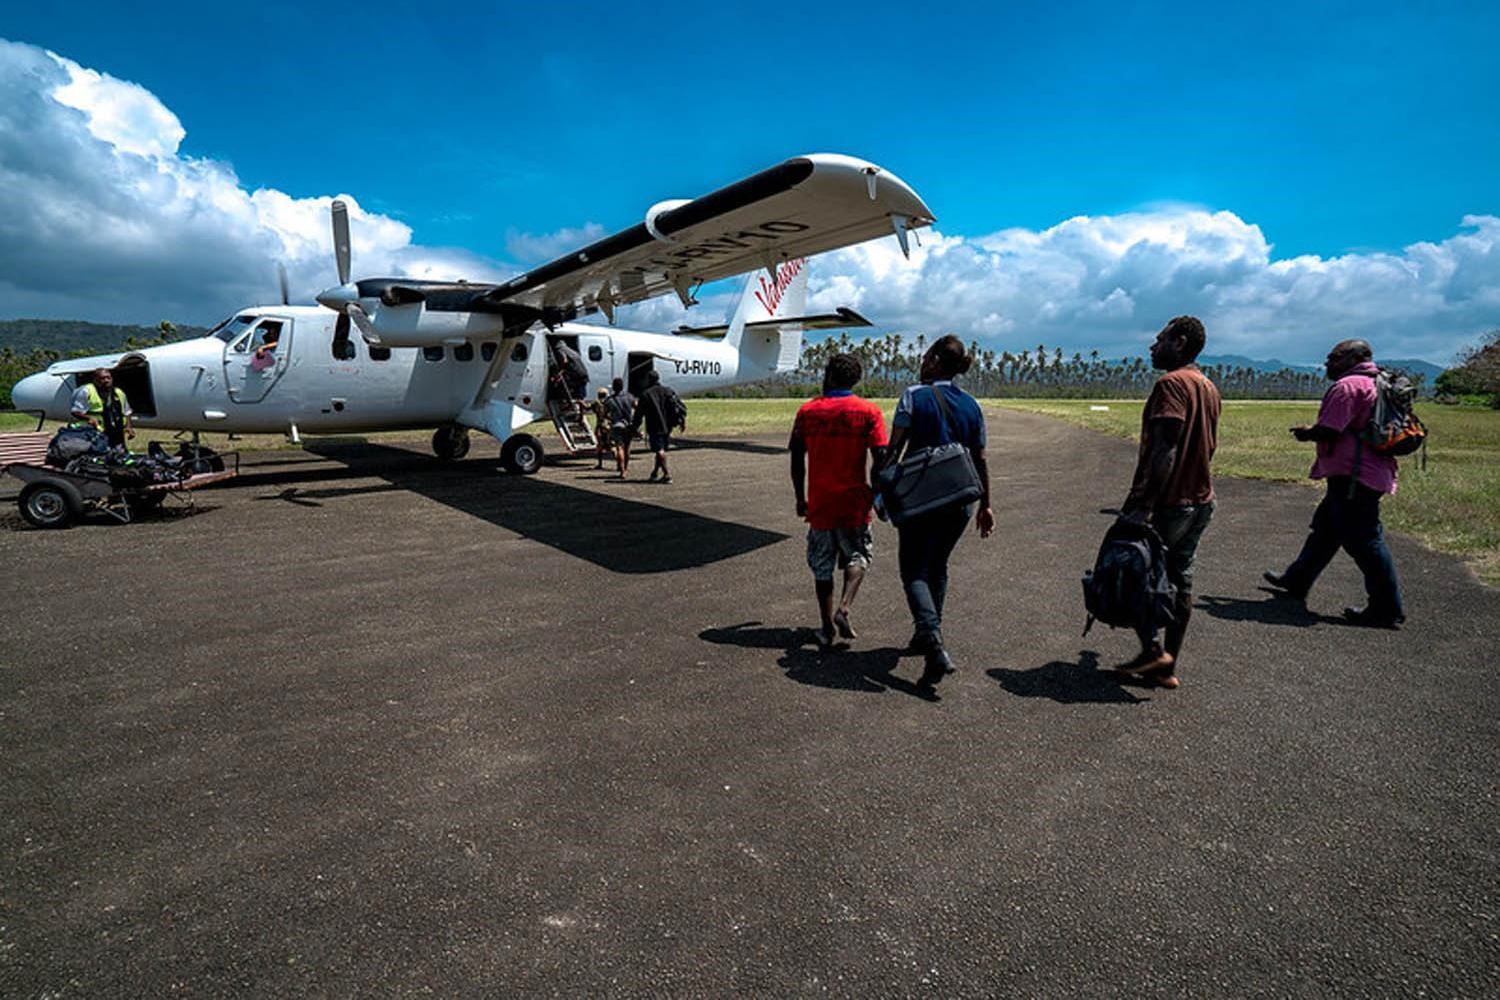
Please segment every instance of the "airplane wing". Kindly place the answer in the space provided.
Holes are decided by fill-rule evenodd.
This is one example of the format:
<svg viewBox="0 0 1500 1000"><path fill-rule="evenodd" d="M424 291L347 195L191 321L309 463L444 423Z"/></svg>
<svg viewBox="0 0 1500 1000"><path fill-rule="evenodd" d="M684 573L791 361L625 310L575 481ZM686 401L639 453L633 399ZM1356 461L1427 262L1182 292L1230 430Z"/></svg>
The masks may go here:
<svg viewBox="0 0 1500 1000"><path fill-rule="evenodd" d="M852 328L874 326L871 322L856 311L840 306L834 313L766 319L746 323L743 329L747 331L795 326L802 330ZM719 338L727 334L729 327L728 323L698 327L680 326L672 331L673 335Z"/></svg>
<svg viewBox="0 0 1500 1000"><path fill-rule="evenodd" d="M660 202L647 211L642 222L497 285L421 281L404 279L368 279L357 282L360 298L377 297L386 307L423 303L427 311L489 313L504 315L507 329L539 320L554 324L601 310L612 319L615 307L674 291L688 305L696 286L763 267L771 269L784 260L815 254L893 233L906 245L908 231L932 224L933 214L909 186L873 163L837 154L799 156L693 200Z"/></svg>

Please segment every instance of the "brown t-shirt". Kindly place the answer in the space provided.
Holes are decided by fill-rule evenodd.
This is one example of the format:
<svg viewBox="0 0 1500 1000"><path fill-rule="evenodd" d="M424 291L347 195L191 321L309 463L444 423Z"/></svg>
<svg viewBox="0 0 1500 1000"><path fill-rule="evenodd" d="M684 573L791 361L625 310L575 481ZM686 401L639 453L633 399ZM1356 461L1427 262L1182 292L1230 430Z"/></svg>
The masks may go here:
<svg viewBox="0 0 1500 1000"><path fill-rule="evenodd" d="M1157 381L1143 411L1139 456L1133 486L1138 488L1146 478L1149 466L1150 424L1155 419L1174 419L1181 422L1175 463L1156 505L1161 508L1204 503L1215 499L1209 467L1216 447L1217 426L1221 408L1220 394L1214 385L1197 366L1192 364L1163 374Z"/></svg>

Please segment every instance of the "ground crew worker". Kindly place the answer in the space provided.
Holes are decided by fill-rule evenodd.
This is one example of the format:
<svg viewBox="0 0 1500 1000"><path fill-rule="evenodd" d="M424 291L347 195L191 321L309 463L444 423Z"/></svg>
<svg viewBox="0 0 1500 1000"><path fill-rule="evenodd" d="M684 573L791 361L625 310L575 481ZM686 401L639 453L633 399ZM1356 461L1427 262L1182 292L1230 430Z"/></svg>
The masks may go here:
<svg viewBox="0 0 1500 1000"><path fill-rule="evenodd" d="M124 392L114 387L110 369L99 368L93 372L91 382L86 383L73 394L70 409L75 425L86 423L105 434L111 447L124 448L126 439L135 437L131 422L132 412Z"/></svg>

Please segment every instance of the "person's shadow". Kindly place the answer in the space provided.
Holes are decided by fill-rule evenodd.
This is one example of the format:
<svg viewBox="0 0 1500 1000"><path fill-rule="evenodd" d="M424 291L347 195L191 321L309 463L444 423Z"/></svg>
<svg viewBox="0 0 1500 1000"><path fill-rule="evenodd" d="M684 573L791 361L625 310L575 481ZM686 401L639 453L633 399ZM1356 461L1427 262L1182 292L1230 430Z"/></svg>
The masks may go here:
<svg viewBox="0 0 1500 1000"><path fill-rule="evenodd" d="M1090 649L1081 652L1077 662L1055 661L1029 669L994 668L985 672L1008 692L1019 697L1045 697L1064 704L1094 703L1099 704L1135 704L1152 699L1139 697L1127 689L1136 685L1132 679L1109 670L1100 670L1098 654Z"/></svg>
<svg viewBox="0 0 1500 1000"><path fill-rule="evenodd" d="M829 650L819 648L814 629L764 626L760 621L748 621L741 624L704 629L698 636L707 642L751 648L783 650L777 662L791 680L812 686L840 690L878 693L891 689L929 701L940 700L933 688L920 688L914 683L893 674L905 652L895 647L852 649L841 643Z"/></svg>
<svg viewBox="0 0 1500 1000"><path fill-rule="evenodd" d="M1249 600L1227 596L1199 595L1194 603L1196 608L1213 617L1231 621L1249 621L1272 625L1307 627L1322 623L1333 624L1345 624L1342 619L1325 616L1309 610L1303 602L1271 589L1262 587L1258 590L1270 596L1262 600Z"/></svg>

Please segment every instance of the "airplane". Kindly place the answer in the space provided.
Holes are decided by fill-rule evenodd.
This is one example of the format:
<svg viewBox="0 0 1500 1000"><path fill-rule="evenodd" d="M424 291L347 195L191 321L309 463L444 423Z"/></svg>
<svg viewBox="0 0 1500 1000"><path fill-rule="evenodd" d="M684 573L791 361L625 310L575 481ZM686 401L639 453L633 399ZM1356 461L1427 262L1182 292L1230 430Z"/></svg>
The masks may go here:
<svg viewBox="0 0 1500 1000"><path fill-rule="evenodd" d="M67 420L72 392L93 369L111 368L139 426L199 433L284 433L295 442L302 433L356 433L433 427L432 451L443 460L457 460L469 452L471 429L487 433L499 443L501 466L512 473L531 474L543 464L543 444L523 427L550 417L570 453L593 448L592 433L556 373L558 345L565 344L582 356L592 388L621 377L638 394L652 371L683 395L759 379L797 367L804 329L871 325L851 309L805 317L808 256L893 233L909 256L908 234L935 221L931 211L905 182L872 163L839 154L812 154L792 159L695 199L658 202L642 222L499 284L388 278L352 280L347 206L336 200L330 209L339 284L317 295L318 306L288 306L284 279L281 304L240 309L202 337L160 346L62 361L15 384L13 408ZM730 323L658 333L615 329L616 308L674 291L686 308L704 283L749 273L744 292ZM611 326L576 321L601 312Z"/></svg>

